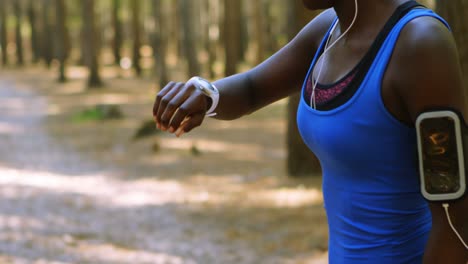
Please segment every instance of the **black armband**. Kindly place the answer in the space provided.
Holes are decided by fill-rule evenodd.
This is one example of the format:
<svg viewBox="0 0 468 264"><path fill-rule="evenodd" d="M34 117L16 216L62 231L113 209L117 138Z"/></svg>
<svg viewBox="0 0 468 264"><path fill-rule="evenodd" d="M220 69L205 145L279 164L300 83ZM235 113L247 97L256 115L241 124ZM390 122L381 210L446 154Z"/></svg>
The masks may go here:
<svg viewBox="0 0 468 264"><path fill-rule="evenodd" d="M468 153L468 135L466 126L461 115L451 110L425 112L418 116L416 123L417 138L420 178L421 180L421 192L426 199L432 201L447 201L461 198L466 193L466 173Z"/></svg>

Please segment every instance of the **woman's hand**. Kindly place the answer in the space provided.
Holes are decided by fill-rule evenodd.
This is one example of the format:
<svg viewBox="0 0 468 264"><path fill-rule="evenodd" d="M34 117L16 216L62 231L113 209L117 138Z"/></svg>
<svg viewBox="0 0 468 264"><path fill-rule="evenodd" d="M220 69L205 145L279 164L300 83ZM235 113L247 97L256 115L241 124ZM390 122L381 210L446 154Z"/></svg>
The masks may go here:
<svg viewBox="0 0 468 264"><path fill-rule="evenodd" d="M172 133L179 137L183 134L189 132L193 129L201 125L204 119L208 106L208 102L209 98L198 89L192 83L180 83L170 82L157 94L153 108L153 115L158 129Z"/></svg>

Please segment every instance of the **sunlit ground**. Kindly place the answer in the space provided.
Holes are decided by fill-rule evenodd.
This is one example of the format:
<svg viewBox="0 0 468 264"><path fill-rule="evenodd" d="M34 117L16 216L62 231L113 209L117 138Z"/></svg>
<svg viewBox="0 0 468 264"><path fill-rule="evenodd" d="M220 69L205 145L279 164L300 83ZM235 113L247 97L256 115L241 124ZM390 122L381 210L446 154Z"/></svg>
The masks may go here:
<svg viewBox="0 0 468 264"><path fill-rule="evenodd" d="M4 76L0 86L0 145L0 220L0 263L271 263L326 263L327 231L319 178L308 180L296 180L285 178L284 167L285 152L284 147L285 120L284 101L255 115L233 122L223 122L208 120L202 128L179 139L171 135L161 134L135 141L131 139L142 121L151 118L151 102L154 92L149 81L109 75L105 89L86 93L82 79L83 70L75 68L70 71L73 80L64 86L58 86L52 82L52 75L38 70L29 70L28 74L11 72ZM71 117L78 112L96 104L120 104L125 115L124 120L73 122ZM48 96L36 97L35 92Z"/></svg>

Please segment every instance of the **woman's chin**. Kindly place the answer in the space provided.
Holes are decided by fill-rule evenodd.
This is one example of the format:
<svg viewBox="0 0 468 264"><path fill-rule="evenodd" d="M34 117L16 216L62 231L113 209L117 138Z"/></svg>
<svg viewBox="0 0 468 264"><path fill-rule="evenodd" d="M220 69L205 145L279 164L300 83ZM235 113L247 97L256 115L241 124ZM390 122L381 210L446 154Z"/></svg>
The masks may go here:
<svg viewBox="0 0 468 264"><path fill-rule="evenodd" d="M310 10L314 10L327 9L333 7L333 4L334 0L302 0L303 3L306 8Z"/></svg>

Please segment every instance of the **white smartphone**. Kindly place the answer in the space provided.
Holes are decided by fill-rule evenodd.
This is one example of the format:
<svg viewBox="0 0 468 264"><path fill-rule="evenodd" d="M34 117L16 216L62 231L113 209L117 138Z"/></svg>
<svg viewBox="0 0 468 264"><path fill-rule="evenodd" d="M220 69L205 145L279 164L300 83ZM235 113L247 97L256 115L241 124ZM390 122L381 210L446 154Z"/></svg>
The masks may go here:
<svg viewBox="0 0 468 264"><path fill-rule="evenodd" d="M453 111L436 111L432 112L426 112L417 117L416 123L417 139L421 185L421 192L426 199L432 201L445 201L458 199L465 194L466 187L465 164L465 158L464 147L464 138L463 133L464 125L461 121L459 116Z"/></svg>

